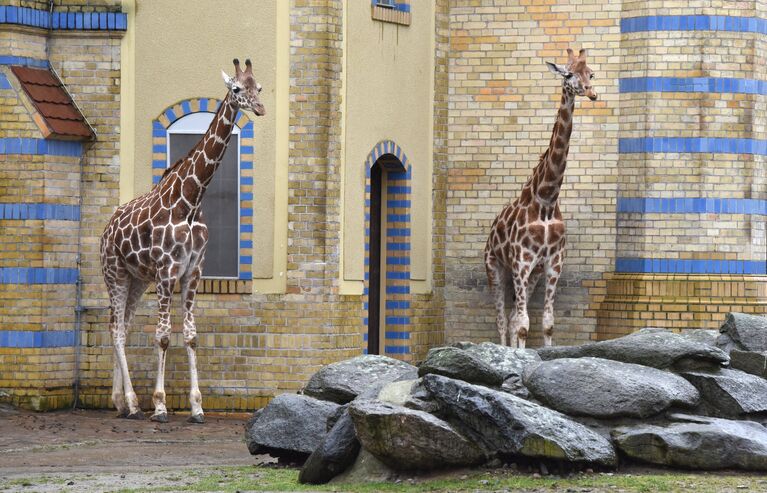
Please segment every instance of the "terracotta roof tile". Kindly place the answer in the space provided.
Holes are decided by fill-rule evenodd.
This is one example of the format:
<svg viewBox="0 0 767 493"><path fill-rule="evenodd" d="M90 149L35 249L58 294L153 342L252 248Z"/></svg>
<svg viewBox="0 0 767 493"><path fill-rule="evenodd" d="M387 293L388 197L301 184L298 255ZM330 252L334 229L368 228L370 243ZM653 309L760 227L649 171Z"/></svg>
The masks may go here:
<svg viewBox="0 0 767 493"><path fill-rule="evenodd" d="M65 87L51 70L14 66L10 69L18 79L25 92L37 110L41 118L35 117L35 121L38 125L46 138L90 140L96 137L84 117L77 108Z"/></svg>
<svg viewBox="0 0 767 493"><path fill-rule="evenodd" d="M25 67L14 67L14 73L21 82L29 83L38 85L55 86L57 87L61 85L57 79L47 70L33 69Z"/></svg>
<svg viewBox="0 0 767 493"><path fill-rule="evenodd" d="M55 118L67 120L81 120L82 116L73 106L66 104L55 104L40 102L37 107L42 116L49 118Z"/></svg>
<svg viewBox="0 0 767 493"><path fill-rule="evenodd" d="M91 136L91 132L89 128L81 122L79 121L56 119L47 119L47 122L55 134L73 136L78 136L88 138Z"/></svg>

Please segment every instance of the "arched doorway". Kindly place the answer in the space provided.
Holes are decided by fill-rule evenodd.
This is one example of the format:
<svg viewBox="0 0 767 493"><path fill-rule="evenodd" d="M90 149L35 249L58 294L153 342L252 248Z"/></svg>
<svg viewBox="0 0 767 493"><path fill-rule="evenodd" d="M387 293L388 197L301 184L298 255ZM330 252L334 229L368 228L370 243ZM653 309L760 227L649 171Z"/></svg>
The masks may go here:
<svg viewBox="0 0 767 493"><path fill-rule="evenodd" d="M366 350L368 354L404 355L410 353L410 194L411 190L410 183L411 171L405 155L397 145L390 141L385 141L378 144L367 160L366 206L365 305L367 316L365 321Z"/></svg>

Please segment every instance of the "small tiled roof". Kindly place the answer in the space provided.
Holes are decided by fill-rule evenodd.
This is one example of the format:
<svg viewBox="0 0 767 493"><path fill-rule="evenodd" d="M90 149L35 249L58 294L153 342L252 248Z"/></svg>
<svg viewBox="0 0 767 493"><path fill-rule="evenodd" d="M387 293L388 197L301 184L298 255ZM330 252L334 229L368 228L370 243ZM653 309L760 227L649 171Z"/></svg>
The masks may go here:
<svg viewBox="0 0 767 493"><path fill-rule="evenodd" d="M95 135L84 117L78 109L63 84L51 70L14 66L10 68L18 79L25 92L38 111L41 118L34 118L35 122L40 128L45 138L73 140L95 140Z"/></svg>

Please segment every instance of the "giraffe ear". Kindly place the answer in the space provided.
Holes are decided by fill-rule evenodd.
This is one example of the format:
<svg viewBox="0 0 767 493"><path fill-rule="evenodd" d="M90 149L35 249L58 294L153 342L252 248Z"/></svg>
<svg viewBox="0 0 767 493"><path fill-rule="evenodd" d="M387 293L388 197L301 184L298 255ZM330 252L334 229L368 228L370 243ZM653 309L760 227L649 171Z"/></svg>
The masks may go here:
<svg viewBox="0 0 767 493"><path fill-rule="evenodd" d="M563 77L567 77L570 73L565 67L549 62L545 62L550 71L556 75Z"/></svg>
<svg viewBox="0 0 767 493"><path fill-rule="evenodd" d="M221 73L223 79L227 88L230 90L233 84L233 78L229 76L222 70Z"/></svg>

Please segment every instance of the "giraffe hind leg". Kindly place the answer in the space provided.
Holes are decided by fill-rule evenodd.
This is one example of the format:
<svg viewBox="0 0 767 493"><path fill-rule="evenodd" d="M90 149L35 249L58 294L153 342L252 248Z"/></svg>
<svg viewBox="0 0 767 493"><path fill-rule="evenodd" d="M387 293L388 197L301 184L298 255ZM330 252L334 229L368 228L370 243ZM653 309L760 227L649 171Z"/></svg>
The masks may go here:
<svg viewBox="0 0 767 493"><path fill-rule="evenodd" d="M138 405L138 400L133 388L129 373L125 351L125 346L127 335L127 331L125 323L125 315L132 279L122 267L116 261L111 265L105 266L105 279L108 289L110 300L110 331L112 336L114 348L114 368L112 397L119 416L126 417L130 419L142 419L143 415Z"/></svg>
<svg viewBox="0 0 767 493"><path fill-rule="evenodd" d="M505 346L508 336L508 324L505 306L506 284L506 276L505 271L502 266L498 265L496 258L491 254L486 254L486 267L489 284L491 288L494 299L494 303L496 311L496 327L499 333L500 339L500 345Z"/></svg>

